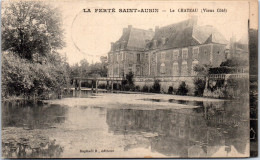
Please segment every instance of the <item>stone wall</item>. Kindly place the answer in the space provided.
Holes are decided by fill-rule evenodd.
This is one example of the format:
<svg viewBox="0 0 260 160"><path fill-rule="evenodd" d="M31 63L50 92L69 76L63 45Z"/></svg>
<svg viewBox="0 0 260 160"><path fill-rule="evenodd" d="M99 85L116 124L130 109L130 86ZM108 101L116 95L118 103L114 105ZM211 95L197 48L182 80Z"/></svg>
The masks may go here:
<svg viewBox="0 0 260 160"><path fill-rule="evenodd" d="M149 78L134 78L135 85L140 87L141 90L145 85L149 87L153 86L155 80L160 80L161 90L161 92L167 93L170 86L177 90L179 86L182 82L185 82L188 87L189 91L189 95L192 95L194 90L193 78L195 77L189 76L183 76L179 77L167 77Z"/></svg>

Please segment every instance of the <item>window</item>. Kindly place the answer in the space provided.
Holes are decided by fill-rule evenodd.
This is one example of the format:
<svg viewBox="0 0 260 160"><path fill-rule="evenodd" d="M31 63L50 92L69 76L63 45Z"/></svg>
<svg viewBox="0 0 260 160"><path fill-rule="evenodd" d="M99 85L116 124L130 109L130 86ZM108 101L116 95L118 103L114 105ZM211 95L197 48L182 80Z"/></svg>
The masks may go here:
<svg viewBox="0 0 260 160"><path fill-rule="evenodd" d="M141 75L140 66L136 66L136 75L140 76Z"/></svg>
<svg viewBox="0 0 260 160"><path fill-rule="evenodd" d="M183 49L182 52L182 59L187 59L188 55L188 49Z"/></svg>
<svg viewBox="0 0 260 160"><path fill-rule="evenodd" d="M132 72L132 64L129 64L128 68L129 72Z"/></svg>
<svg viewBox="0 0 260 160"><path fill-rule="evenodd" d="M129 61L132 62L133 62L133 53L130 53L129 56Z"/></svg>
<svg viewBox="0 0 260 160"><path fill-rule="evenodd" d="M137 62L140 62L141 61L140 56L140 54L137 54Z"/></svg>
<svg viewBox="0 0 260 160"><path fill-rule="evenodd" d="M145 53L145 59L148 59L148 53Z"/></svg>
<svg viewBox="0 0 260 160"><path fill-rule="evenodd" d="M161 60L164 61L165 61L165 55L166 53L165 52L161 52Z"/></svg>
<svg viewBox="0 0 260 160"><path fill-rule="evenodd" d="M179 138L184 138L185 134L184 136L184 129L180 128L179 129Z"/></svg>
<svg viewBox="0 0 260 160"><path fill-rule="evenodd" d="M116 60L118 63L119 59L119 53L117 53L116 56Z"/></svg>
<svg viewBox="0 0 260 160"><path fill-rule="evenodd" d="M173 75L176 75L174 76L178 75L178 71L179 73L178 68L178 63L173 63Z"/></svg>
<svg viewBox="0 0 260 160"><path fill-rule="evenodd" d="M178 59L179 54L179 50L174 50L173 53L173 61L177 61Z"/></svg>
<svg viewBox="0 0 260 160"><path fill-rule="evenodd" d="M124 59L124 52L122 52L121 55L121 61L125 60Z"/></svg>
<svg viewBox="0 0 260 160"><path fill-rule="evenodd" d="M113 67L111 65L110 70L110 75L112 78L113 74Z"/></svg>
<svg viewBox="0 0 260 160"><path fill-rule="evenodd" d="M163 62L160 67L160 73L163 74L165 73L165 64Z"/></svg>
<svg viewBox="0 0 260 160"><path fill-rule="evenodd" d="M113 54L110 54L109 58L110 56L110 61L112 64L113 60Z"/></svg>
<svg viewBox="0 0 260 160"><path fill-rule="evenodd" d="M199 48L198 47L194 47L196 48L193 48L193 59L198 59L199 52Z"/></svg>
<svg viewBox="0 0 260 160"><path fill-rule="evenodd" d="M186 75L187 67L186 65L182 65L182 69L184 75L185 73Z"/></svg>
<svg viewBox="0 0 260 160"><path fill-rule="evenodd" d="M184 62L182 62L181 74L183 75L187 75L188 72L187 63L185 60Z"/></svg>

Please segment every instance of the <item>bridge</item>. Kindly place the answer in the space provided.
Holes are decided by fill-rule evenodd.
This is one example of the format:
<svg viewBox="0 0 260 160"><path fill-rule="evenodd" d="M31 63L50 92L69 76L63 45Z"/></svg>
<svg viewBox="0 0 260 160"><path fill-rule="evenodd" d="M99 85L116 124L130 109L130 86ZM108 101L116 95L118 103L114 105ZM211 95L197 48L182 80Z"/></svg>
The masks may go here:
<svg viewBox="0 0 260 160"><path fill-rule="evenodd" d="M74 77L73 80L73 87L74 85L76 90L81 90L82 87L81 86L82 83L85 82L91 81L92 83L92 87L91 87L93 91L94 86L93 88L93 82L97 83L96 84L95 87L95 91L97 94L99 82L101 81L105 81L107 84L108 87L110 83L111 85L111 89L113 92L113 86L115 82L117 85L117 89L120 82L121 84L123 80L123 78L121 77Z"/></svg>

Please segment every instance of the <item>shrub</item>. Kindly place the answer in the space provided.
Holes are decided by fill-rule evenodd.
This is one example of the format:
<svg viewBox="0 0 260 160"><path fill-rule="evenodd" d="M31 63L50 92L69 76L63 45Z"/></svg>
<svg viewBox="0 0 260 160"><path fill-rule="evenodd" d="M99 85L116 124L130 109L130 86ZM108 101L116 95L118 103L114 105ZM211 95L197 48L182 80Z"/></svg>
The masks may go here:
<svg viewBox="0 0 260 160"><path fill-rule="evenodd" d="M155 80L153 85L152 88L152 92L156 93L160 93L161 86L160 85L160 81L159 80Z"/></svg>
<svg viewBox="0 0 260 160"><path fill-rule="evenodd" d="M135 87L135 91L139 92L140 90L140 86L136 85Z"/></svg>
<svg viewBox="0 0 260 160"><path fill-rule="evenodd" d="M113 89L115 90L119 90L120 89L120 85L116 83L113 83Z"/></svg>
<svg viewBox="0 0 260 160"><path fill-rule="evenodd" d="M171 86L169 86L168 90L168 94L173 94L173 87Z"/></svg>
<svg viewBox="0 0 260 160"><path fill-rule="evenodd" d="M148 86L144 85L142 89L142 92L148 92L149 90Z"/></svg>
<svg viewBox="0 0 260 160"><path fill-rule="evenodd" d="M135 91L135 87L133 79L134 78L134 74L132 72L128 72L130 73L126 74L126 80L123 80L122 83L122 89L125 91Z"/></svg>
<svg viewBox="0 0 260 160"><path fill-rule="evenodd" d="M55 64L48 63L48 65L44 64L37 63L33 63L27 60L23 59L12 53L2 54L2 98L7 98L10 96L22 96L25 98L43 98L50 93L60 94L63 92L63 88L66 87L69 82L67 70L65 66L63 65L56 66Z"/></svg>
<svg viewBox="0 0 260 160"><path fill-rule="evenodd" d="M134 85L134 81L133 80L134 74L132 72L128 72L130 73L126 74L126 78L127 84L132 85Z"/></svg>
<svg viewBox="0 0 260 160"><path fill-rule="evenodd" d="M194 92L195 96L203 96L203 94L205 87L206 82L205 79L197 78L195 78L193 82L194 83L194 87L195 91Z"/></svg>
<svg viewBox="0 0 260 160"><path fill-rule="evenodd" d="M100 84L99 83L98 88L102 89L106 89L106 84Z"/></svg>
<svg viewBox="0 0 260 160"><path fill-rule="evenodd" d="M128 84L127 83L124 87L124 91L129 91L130 89L130 85Z"/></svg>
<svg viewBox="0 0 260 160"><path fill-rule="evenodd" d="M187 95L188 91L187 87L188 89L188 87L185 82L182 82L179 86L176 94L179 95Z"/></svg>

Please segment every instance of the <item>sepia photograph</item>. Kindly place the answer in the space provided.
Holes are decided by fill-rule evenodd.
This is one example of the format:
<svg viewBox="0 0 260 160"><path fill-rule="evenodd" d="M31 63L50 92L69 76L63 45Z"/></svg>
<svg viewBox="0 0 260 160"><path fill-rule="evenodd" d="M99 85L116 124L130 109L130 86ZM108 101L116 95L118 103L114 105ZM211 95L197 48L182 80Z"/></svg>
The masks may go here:
<svg viewBox="0 0 260 160"><path fill-rule="evenodd" d="M33 0L4 0L1 4L1 139L1 158L10 158L143 158L245 158L258 156L258 0L219 1L167 1L147 0L143 1L115 0L96 1L88 0L49 0L45 1Z"/></svg>

